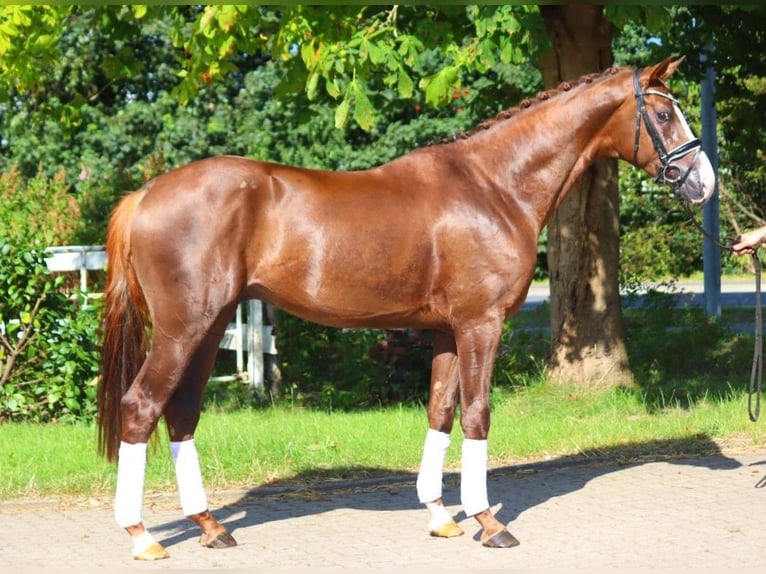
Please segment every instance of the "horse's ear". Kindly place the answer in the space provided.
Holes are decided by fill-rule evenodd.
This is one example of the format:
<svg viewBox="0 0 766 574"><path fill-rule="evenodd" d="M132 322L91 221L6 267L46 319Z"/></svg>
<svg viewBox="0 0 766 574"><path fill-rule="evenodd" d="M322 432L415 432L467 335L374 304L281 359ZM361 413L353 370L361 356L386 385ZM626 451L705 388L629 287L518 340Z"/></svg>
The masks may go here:
<svg viewBox="0 0 766 574"><path fill-rule="evenodd" d="M653 84L659 83L663 84L678 68L684 60L686 56L682 56L678 58L669 57L648 69L646 79L642 82L644 89Z"/></svg>

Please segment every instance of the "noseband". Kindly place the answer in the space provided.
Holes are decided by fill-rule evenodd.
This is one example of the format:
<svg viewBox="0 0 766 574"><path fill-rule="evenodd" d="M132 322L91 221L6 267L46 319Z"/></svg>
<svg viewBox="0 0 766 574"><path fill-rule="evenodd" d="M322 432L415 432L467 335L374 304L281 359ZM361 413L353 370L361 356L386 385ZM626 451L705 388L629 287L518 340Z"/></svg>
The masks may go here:
<svg viewBox="0 0 766 574"><path fill-rule="evenodd" d="M661 167L654 178L656 182L670 184L677 189L683 184L696 163L701 151L701 141L695 138L667 152L658 132L650 120L644 100L644 95L656 95L671 100L677 107L678 101L668 94L655 90L641 91L639 79L642 68L635 70L633 78L634 88L637 105L635 142L634 143L634 164L637 164L642 117L661 163ZM673 172L681 174L682 170L672 163L678 159L693 151L697 153L682 176L673 177Z"/></svg>

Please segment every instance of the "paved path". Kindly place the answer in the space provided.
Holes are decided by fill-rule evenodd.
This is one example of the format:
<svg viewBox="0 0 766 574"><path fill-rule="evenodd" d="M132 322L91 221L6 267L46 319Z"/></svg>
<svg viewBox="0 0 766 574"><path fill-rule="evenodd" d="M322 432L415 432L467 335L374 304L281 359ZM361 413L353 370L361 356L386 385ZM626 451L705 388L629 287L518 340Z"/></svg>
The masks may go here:
<svg viewBox="0 0 766 574"><path fill-rule="evenodd" d="M317 490L258 491L212 494L211 499L217 517L225 523L239 541L238 547L224 550L204 549L197 544L197 532L181 517L174 499L148 499L144 519L156 538L169 549L171 559L147 564L130 560L128 538L113 522L111 508L15 502L0 503L0 571L100 568L142 570L185 569L350 569L429 570L454 569L687 568L725 568L730 571L763 567L764 555L764 521L766 517L766 447L755 450L697 458L640 461L627 464L570 460L495 469L491 472L490 495L495 511L522 543L518 548L503 550L485 549L476 541L477 525L458 511L456 479L448 476L445 501L467 532L464 537L448 540L431 538L426 533L427 512L416 504L412 475L374 484L348 484Z"/></svg>
<svg viewBox="0 0 766 574"><path fill-rule="evenodd" d="M719 304L723 307L753 307L755 303L755 277L741 277L739 278L724 278L721 284ZM678 306L705 306L704 281L684 279L670 285L649 285L659 292L672 294ZM549 301L550 291L548 283L536 283L531 286L523 307L526 310L534 309ZM623 293L623 305L640 305L642 296L645 292L645 288L632 298Z"/></svg>

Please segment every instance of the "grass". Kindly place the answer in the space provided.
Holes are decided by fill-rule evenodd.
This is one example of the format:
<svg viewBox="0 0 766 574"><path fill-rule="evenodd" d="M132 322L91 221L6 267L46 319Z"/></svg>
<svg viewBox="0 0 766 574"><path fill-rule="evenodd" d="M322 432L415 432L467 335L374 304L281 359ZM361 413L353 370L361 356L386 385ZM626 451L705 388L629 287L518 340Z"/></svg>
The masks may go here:
<svg viewBox="0 0 766 574"><path fill-rule="evenodd" d="M741 393L724 398L701 398L690 407L679 404L650 409L641 391L615 390L598 393L570 390L537 383L512 391L492 391L493 413L490 441L491 466L503 466L537 460L576 456L627 459L638 456L661 456L705 454L718 451L721 443L735 439L742 446L763 444L764 427L748 422L745 399ZM331 413L286 406L223 412L214 410L204 413L196 436L206 482L210 490L296 484L417 472L426 425L425 410L414 406L345 413ZM0 497L109 497L114 490L114 467L95 456L95 428L85 425L7 424L0 426ZM163 433L148 459L146 493L175 491L175 478ZM455 430L446 465L455 471L460 463L460 430Z"/></svg>

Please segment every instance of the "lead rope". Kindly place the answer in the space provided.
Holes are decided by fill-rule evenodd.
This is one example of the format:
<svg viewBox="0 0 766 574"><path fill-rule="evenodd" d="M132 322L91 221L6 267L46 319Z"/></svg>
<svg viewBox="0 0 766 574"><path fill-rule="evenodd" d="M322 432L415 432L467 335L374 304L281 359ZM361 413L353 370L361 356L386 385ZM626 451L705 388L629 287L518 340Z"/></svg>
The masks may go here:
<svg viewBox="0 0 766 574"><path fill-rule="evenodd" d="M755 297L755 334L754 355L748 397L748 413L751 421L755 422L759 419L761 407L762 375L763 358L762 347L762 317L761 294L761 272L762 268L760 260L755 250L752 255L755 277L756 292ZM755 405L753 408L753 396L755 395Z"/></svg>
<svg viewBox="0 0 766 574"><path fill-rule="evenodd" d="M762 389L763 359L762 306L761 281L762 265L755 249L752 256L755 278L755 305L754 352L748 396L748 414L751 421L755 422L760 418ZM726 238L728 245L720 242L704 229L702 225L695 219L688 202L682 201L683 206L690 220L701 232L706 238L723 251L732 252L732 247L737 241L732 238ZM755 405L753 406L753 397L755 397Z"/></svg>

